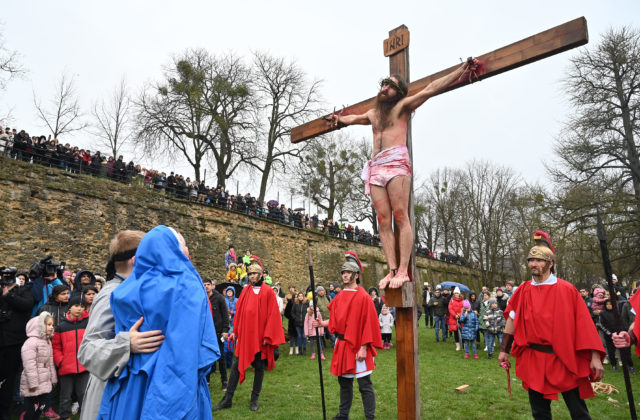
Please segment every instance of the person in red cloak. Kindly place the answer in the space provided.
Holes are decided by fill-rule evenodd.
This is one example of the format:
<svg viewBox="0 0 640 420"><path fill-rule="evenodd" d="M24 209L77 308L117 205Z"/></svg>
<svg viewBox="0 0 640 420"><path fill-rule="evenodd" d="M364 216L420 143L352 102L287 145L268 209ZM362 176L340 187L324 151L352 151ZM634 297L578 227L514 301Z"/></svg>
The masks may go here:
<svg viewBox="0 0 640 420"><path fill-rule="evenodd" d="M337 376L340 387L340 402L339 413L333 418L337 420L348 419L353 397L353 378L357 379L362 399L366 419L375 419L375 394L370 376L375 368L374 358L377 354L377 349L383 348L382 340L377 313L372 300L366 290L359 285L359 276L362 270L361 264L355 253L349 251L345 255L346 261L341 268L342 280L342 290L328 305L330 315L328 320L315 320L312 325L317 328L321 327L328 327L330 332L337 337L333 353L330 370L333 375Z"/></svg>
<svg viewBox="0 0 640 420"><path fill-rule="evenodd" d="M278 346L285 342L282 323L275 293L268 285L264 284L262 276L263 270L257 258L247 269L250 284L243 289L236 305L233 333L229 335L228 340L236 340L235 355L226 393L218 405L212 409L216 411L232 407L233 396L238 383L244 382L246 369L251 365L255 370L250 406L251 411L258 411L258 400L262 385L265 367L271 371L275 366L275 358L274 353Z"/></svg>
<svg viewBox="0 0 640 420"><path fill-rule="evenodd" d="M604 371L601 361L605 354L603 346L588 310L576 288L570 283L555 276L555 251L546 232L537 231L534 235L537 245L530 250L526 260L533 278L519 286L511 297L504 313L507 319L500 350L499 361L502 366L508 369L510 365L508 354L513 343L512 355L516 358L516 374L522 381L522 387L528 391L531 409L534 419L551 419L550 400L558 400L558 392L562 394L572 418L591 419L584 399L595 396L589 381L598 381L602 379Z"/></svg>

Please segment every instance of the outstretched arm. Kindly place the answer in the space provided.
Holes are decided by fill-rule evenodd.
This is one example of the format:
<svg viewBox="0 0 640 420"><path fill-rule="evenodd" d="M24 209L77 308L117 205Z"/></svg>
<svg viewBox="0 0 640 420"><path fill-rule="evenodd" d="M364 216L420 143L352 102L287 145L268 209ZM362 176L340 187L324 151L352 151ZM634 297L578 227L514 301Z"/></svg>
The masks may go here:
<svg viewBox="0 0 640 420"><path fill-rule="evenodd" d="M355 115L342 116L342 111L338 113L334 112L329 116L324 118L330 122L332 128L340 126L355 125L370 125L371 123L369 116L369 112L372 112L368 110L365 114Z"/></svg>
<svg viewBox="0 0 640 420"><path fill-rule="evenodd" d="M469 63L465 61L459 68L440 78L435 80L427 85L424 89L417 93L404 99L402 105L403 111L412 112L420 106L431 97L439 93L461 77L469 70ZM478 64L477 59L473 58L474 65Z"/></svg>

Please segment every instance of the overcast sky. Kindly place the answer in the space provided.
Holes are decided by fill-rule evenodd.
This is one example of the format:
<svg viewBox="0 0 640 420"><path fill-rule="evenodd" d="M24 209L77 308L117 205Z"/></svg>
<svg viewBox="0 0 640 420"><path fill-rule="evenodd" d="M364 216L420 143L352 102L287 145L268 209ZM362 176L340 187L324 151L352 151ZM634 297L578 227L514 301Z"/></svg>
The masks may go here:
<svg viewBox="0 0 640 420"><path fill-rule="evenodd" d="M158 80L170 57L189 48L205 48L214 53L234 52L247 58L252 50L270 51L273 55L294 59L311 78L323 80L321 91L328 107L353 104L376 94L378 81L388 73L388 59L383 56L382 43L392 29L404 23L411 32L410 63L412 81L459 63L459 58L481 55L578 17L586 16L591 42L582 48L594 47L608 28L630 25L640 30L640 2L636 0L606 1L487 1L483 2L439 1L344 1L340 2L270 1L107 1L57 1L3 0L1 18L7 48L19 51L28 75L24 80L13 80L0 96L0 106L12 109L13 125L34 134L47 133L35 116L33 93L44 100L51 97L56 82L64 71L75 76L82 106L88 111L93 101L109 93L124 75L132 91L138 91L146 82ZM486 159L512 168L528 182L549 183L542 163L553 159L553 142L570 111L561 86L571 56L581 51L575 49L431 99L417 111L413 119L414 164L416 176L425 178L436 168L460 167L472 159ZM95 149L95 142L88 134L60 140ZM184 164L171 161L165 169L192 175ZM371 136L369 128L348 128L353 137ZM286 188L279 188L282 201L289 201ZM245 186L257 195L259 184ZM294 207L302 204L302 197L294 198ZM207 181L213 181L208 170Z"/></svg>

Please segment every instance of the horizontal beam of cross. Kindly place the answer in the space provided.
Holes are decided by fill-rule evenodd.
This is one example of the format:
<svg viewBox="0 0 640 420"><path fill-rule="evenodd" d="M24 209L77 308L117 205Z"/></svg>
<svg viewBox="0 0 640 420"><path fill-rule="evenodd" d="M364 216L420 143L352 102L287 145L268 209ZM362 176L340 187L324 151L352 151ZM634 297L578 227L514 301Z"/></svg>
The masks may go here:
<svg viewBox="0 0 640 420"><path fill-rule="evenodd" d="M588 35L586 19L581 17L568 22L478 57L480 66L473 80L461 79L438 94L467 85L476 80L482 80L504 72L588 43ZM329 123L322 117L296 127L291 130L291 142L297 143L337 129L330 127ZM451 72L460 65L456 65L411 83L409 87L409 96L423 89L431 82ZM344 109L343 115L356 115L363 114L374 106L375 96Z"/></svg>

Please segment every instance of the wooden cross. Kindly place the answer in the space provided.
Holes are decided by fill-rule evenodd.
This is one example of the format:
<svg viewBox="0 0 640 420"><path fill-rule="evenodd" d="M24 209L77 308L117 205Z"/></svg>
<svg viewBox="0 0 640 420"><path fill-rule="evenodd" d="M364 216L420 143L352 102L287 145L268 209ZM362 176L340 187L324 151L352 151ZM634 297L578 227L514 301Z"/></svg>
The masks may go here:
<svg viewBox="0 0 640 420"><path fill-rule="evenodd" d="M404 420L420 419L417 317L417 288L414 279L415 263L415 246L409 267L409 274L412 281L405 283L401 289L387 288L385 292L387 305L396 307L397 395L398 419ZM562 52L586 44L588 40L586 19L581 17L478 57L479 68L470 78L461 78L439 93L443 93ZM390 57L390 74L398 74L409 82L409 30L403 25L389 32L389 38L384 41L384 55ZM296 143L341 128L332 126L322 117L291 129L291 142ZM458 64L409 84L409 96L423 89L431 82L455 70ZM375 106L375 96L344 109L342 116L363 114ZM413 192L412 185L409 201L409 215L414 233ZM409 122L407 133L407 147L412 158L411 127Z"/></svg>

